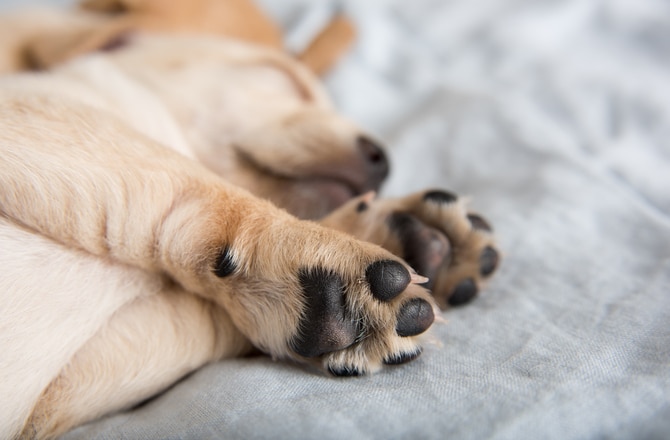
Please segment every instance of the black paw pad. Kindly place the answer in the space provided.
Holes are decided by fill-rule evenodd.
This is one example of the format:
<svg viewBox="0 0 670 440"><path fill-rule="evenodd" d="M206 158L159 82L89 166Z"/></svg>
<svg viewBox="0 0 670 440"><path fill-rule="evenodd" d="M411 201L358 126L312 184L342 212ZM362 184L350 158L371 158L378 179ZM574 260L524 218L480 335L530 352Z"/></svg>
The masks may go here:
<svg viewBox="0 0 670 440"><path fill-rule="evenodd" d="M416 351L410 352L404 352L391 355L385 358L383 362L387 365L397 365L405 363L413 360L420 356L423 350L419 347Z"/></svg>
<svg viewBox="0 0 670 440"><path fill-rule="evenodd" d="M424 195L423 200L427 202L433 202L439 204L446 204L451 203L456 201L458 197L454 194L450 192L443 190L434 190L428 192Z"/></svg>
<svg viewBox="0 0 670 440"><path fill-rule="evenodd" d="M474 229L490 232L494 231L493 230L490 224L482 217L476 214L468 214L467 217L471 224Z"/></svg>
<svg viewBox="0 0 670 440"><path fill-rule="evenodd" d="M498 252L493 248L491 246L487 246L482 252L480 256L480 272L482 276L488 276L492 274L498 266L499 258Z"/></svg>
<svg viewBox="0 0 670 440"><path fill-rule="evenodd" d="M314 269L304 269L300 271L299 278L305 301L305 308L297 334L291 342L292 349L298 354L305 357L316 357L327 353L345 348L354 343L358 333L356 323L347 315L344 303L344 283L338 274L321 268Z"/></svg>
<svg viewBox="0 0 670 440"><path fill-rule="evenodd" d="M432 307L426 300L419 298L413 298L402 305L398 314L396 328L396 333L401 337L414 336L420 334L427 330L432 324L434 320L434 315Z"/></svg>
<svg viewBox="0 0 670 440"><path fill-rule="evenodd" d="M329 366L328 371L333 375L339 377L352 377L364 375L355 367L344 367L346 366L337 367Z"/></svg>
<svg viewBox="0 0 670 440"><path fill-rule="evenodd" d="M456 287L453 292L448 301L450 305L457 306L465 304L471 301L478 293L478 289L476 284L473 279L469 278L460 282Z"/></svg>
<svg viewBox="0 0 670 440"><path fill-rule="evenodd" d="M421 275L429 278L429 282L423 285L426 289L431 289L440 269L444 263L450 251L450 244L446 236L437 230L428 226L412 215L400 212L395 212L388 219L389 227L396 233L402 244L402 258Z"/></svg>
<svg viewBox="0 0 670 440"><path fill-rule="evenodd" d="M222 250L217 259L214 268L214 272L217 276L222 278L231 275L235 271L237 267L233 258L232 250L227 246L222 249Z"/></svg>
<svg viewBox="0 0 670 440"><path fill-rule="evenodd" d="M369 265L366 270L366 278L370 286L372 294L378 299L385 302L393 299L406 289L410 282L411 278L409 271L399 262L391 260L380 260Z"/></svg>

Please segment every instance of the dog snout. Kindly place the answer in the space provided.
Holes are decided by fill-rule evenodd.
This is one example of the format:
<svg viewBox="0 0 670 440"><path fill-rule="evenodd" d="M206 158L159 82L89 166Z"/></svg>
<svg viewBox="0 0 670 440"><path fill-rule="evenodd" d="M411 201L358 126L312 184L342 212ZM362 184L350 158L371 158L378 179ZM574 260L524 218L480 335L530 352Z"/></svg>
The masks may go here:
<svg viewBox="0 0 670 440"><path fill-rule="evenodd" d="M367 136L362 135L357 138L358 149L363 156L367 170L368 178L366 189L378 189L383 181L388 176L390 165L386 153L381 145Z"/></svg>

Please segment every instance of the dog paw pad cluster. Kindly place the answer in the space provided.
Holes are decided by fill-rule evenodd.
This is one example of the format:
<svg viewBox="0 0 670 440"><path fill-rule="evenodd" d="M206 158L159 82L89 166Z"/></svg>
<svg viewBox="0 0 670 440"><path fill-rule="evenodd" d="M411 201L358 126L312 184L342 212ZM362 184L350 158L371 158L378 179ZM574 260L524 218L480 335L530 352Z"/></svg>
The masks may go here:
<svg viewBox="0 0 670 440"><path fill-rule="evenodd" d="M348 285L343 275L331 270L318 267L300 270L298 276L303 298L303 310L297 332L289 344L294 353L306 358L323 358L325 369L335 376L357 376L373 371L382 364L393 365L407 362L419 356L422 350L411 338L425 332L434 322L433 307L428 300L418 295L423 295L429 299L425 293L407 293L415 289L424 290L413 284L417 281L403 264L395 260L383 259L369 264L362 275Z"/></svg>

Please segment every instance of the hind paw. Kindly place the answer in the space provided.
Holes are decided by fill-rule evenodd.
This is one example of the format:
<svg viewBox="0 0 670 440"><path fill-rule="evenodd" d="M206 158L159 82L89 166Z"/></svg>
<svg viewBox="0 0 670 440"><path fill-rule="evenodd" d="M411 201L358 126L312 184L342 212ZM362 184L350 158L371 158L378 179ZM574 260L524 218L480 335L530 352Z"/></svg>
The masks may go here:
<svg viewBox="0 0 670 440"><path fill-rule="evenodd" d="M495 244L492 227L482 216L467 211L465 200L450 192L442 190L429 190L396 199L385 199L375 200L372 194L366 194L350 201L322 221L324 225L347 232L360 239L380 245L403 259L420 274L430 279L424 286L431 290L436 301L442 308L466 304L476 296L500 264L500 255Z"/></svg>

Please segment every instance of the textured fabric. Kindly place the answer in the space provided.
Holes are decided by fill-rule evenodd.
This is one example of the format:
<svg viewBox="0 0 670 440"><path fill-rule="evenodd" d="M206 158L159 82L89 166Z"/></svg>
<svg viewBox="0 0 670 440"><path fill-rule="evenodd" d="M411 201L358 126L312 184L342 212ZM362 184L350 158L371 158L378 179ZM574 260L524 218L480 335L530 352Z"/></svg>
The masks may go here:
<svg viewBox="0 0 670 440"><path fill-rule="evenodd" d="M670 438L670 4L663 0L498 0L400 0L350 1L342 4L358 23L359 43L326 82L341 109L390 145L394 167L385 195L401 195L428 187L442 187L472 196L472 205L494 224L505 259L495 279L473 304L443 313L446 322L433 326L433 339L417 361L364 378L336 379L263 357L222 362L205 367L138 409L93 422L66 435L65 439L396 439L515 439ZM333 4L303 0L266 0L261 3L290 27L289 43L297 48L327 14Z"/></svg>

